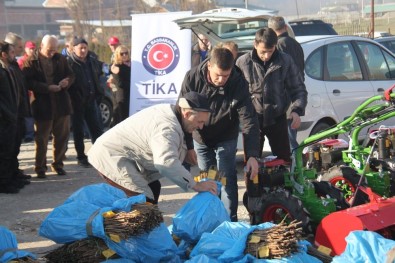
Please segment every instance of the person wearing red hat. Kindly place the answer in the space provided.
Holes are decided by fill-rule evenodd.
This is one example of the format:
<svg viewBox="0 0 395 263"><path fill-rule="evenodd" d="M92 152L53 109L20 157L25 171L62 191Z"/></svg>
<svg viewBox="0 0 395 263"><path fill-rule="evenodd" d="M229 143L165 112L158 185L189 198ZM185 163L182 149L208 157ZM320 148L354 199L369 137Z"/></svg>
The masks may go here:
<svg viewBox="0 0 395 263"><path fill-rule="evenodd" d="M25 49L25 51L24 55L20 57L17 61L18 65L21 70L23 69L24 62L28 59L27 58L33 54L36 48L36 44L34 42L30 41L26 41L24 51ZM34 140L34 121L33 117L29 116L25 117L25 132L24 141L26 142L30 142ZM33 99L32 95L32 91L29 90L28 93L29 102L31 103Z"/></svg>
<svg viewBox="0 0 395 263"><path fill-rule="evenodd" d="M118 38L114 36L113 36L109 38L108 43L109 46L112 52L111 59L111 63L113 63L114 53L116 49L120 44L121 46L121 44Z"/></svg>
<svg viewBox="0 0 395 263"><path fill-rule="evenodd" d="M24 51L25 49L25 54L22 56L17 60L18 64L21 69L23 68L23 64L26 59L33 54L33 53L36 48L36 44L34 42L30 41L26 41Z"/></svg>

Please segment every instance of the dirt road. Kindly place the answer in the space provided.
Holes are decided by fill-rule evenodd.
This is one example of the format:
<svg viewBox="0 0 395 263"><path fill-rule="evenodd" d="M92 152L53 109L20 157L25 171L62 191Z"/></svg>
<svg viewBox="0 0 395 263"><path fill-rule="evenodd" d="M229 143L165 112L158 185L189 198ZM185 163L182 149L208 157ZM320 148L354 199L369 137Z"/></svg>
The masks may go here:
<svg viewBox="0 0 395 263"><path fill-rule="evenodd" d="M102 183L102 179L98 175L94 168L83 168L77 165L75 152L73 142L70 141L64 168L69 173L65 176L58 176L54 173L48 171L46 179L38 179L33 171L34 157L34 143L24 143L21 148L21 152L19 156L21 168L25 170L25 173L32 175L31 184L26 186L17 194L0 194L0 225L4 226L11 230L16 235L19 248L35 253L39 258L58 245L51 241L38 235L38 230L42 222L50 211L64 202L66 198L81 187L91 184ZM172 218L175 214L196 192L190 192L186 193L166 179L161 180L162 186L162 190L159 203L159 208L163 212L166 225L172 224ZM241 172L242 160L240 155L238 155L239 181L239 204L238 217L240 221L248 221L248 216L246 211L241 202L242 195L245 191L245 187ZM91 143L87 140L85 140L86 150L90 149ZM51 148L48 149L48 162L51 163ZM197 173L196 166L193 171Z"/></svg>

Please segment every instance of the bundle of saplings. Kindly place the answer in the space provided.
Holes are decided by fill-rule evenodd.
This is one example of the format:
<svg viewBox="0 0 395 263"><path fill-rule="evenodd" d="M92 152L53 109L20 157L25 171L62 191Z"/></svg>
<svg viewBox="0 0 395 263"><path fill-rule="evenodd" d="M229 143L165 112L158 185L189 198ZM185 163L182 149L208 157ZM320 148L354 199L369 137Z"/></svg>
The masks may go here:
<svg viewBox="0 0 395 263"><path fill-rule="evenodd" d="M112 211L107 212L103 214L104 218L104 225L105 233L113 240L118 238L124 240L128 238L133 236L137 236L151 231L155 228L159 226L163 221L163 216L157 205L153 205L150 203L143 203L139 204L132 205L132 211L128 212L123 212L123 211L116 213Z"/></svg>
<svg viewBox="0 0 395 263"><path fill-rule="evenodd" d="M301 222L293 221L289 225L283 222L267 229L258 229L253 231L248 237L245 252L245 254L250 254L257 258L274 259L279 259L283 258L288 257L293 253L298 252L298 242L302 237L302 233Z"/></svg>
<svg viewBox="0 0 395 263"><path fill-rule="evenodd" d="M115 254L115 252L108 248L104 241L102 239L93 237L76 241L69 244L62 245L61 247L55 249L43 257L49 262L47 263L91 263L102 262L108 259L115 259L120 257Z"/></svg>

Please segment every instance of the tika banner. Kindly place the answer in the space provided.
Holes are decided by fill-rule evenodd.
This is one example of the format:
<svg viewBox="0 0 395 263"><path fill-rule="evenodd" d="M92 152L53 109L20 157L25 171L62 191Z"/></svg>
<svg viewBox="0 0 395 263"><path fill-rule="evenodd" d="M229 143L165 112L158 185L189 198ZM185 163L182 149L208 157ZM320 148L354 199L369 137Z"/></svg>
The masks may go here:
<svg viewBox="0 0 395 263"><path fill-rule="evenodd" d="M132 54L131 77L130 104L130 116L140 110L158 103L175 103L178 97L185 74L190 69L191 49L191 30L180 30L177 24L172 21L178 18L191 15L191 12L178 12L174 13L157 13L132 15Z"/></svg>

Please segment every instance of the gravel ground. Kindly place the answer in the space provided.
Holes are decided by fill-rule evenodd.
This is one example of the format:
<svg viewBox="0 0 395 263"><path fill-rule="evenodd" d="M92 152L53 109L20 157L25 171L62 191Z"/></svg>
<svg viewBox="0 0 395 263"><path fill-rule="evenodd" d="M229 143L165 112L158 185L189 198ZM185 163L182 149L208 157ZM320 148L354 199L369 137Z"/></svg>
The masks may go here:
<svg viewBox="0 0 395 263"><path fill-rule="evenodd" d="M46 254L58 245L51 241L38 235L38 230L42 222L48 214L56 207L62 204L67 197L80 188L84 186L103 182L96 172L93 168L83 168L77 165L75 152L73 142L70 141L64 168L69 173L65 176L59 176L49 171L46 179L38 179L33 171L34 157L34 143L24 143L21 148L21 152L19 156L21 169L24 169L25 173L32 175L31 184L26 186L17 194L6 194L0 193L0 205L1 209L0 218L0 224L8 228L16 235L18 243L18 248L30 251L40 257ZM159 207L163 213L166 225L172 224L172 218L179 209L190 199L195 195L195 192L184 192L168 180L163 179ZM242 196L245 190L245 186L242 173L242 155L238 153L239 204L238 215L239 221L248 221L248 214L241 201ZM52 161L50 142L48 153L48 163ZM86 150L90 149L91 143L87 139L85 142ZM194 166L193 171L197 172L197 168Z"/></svg>

